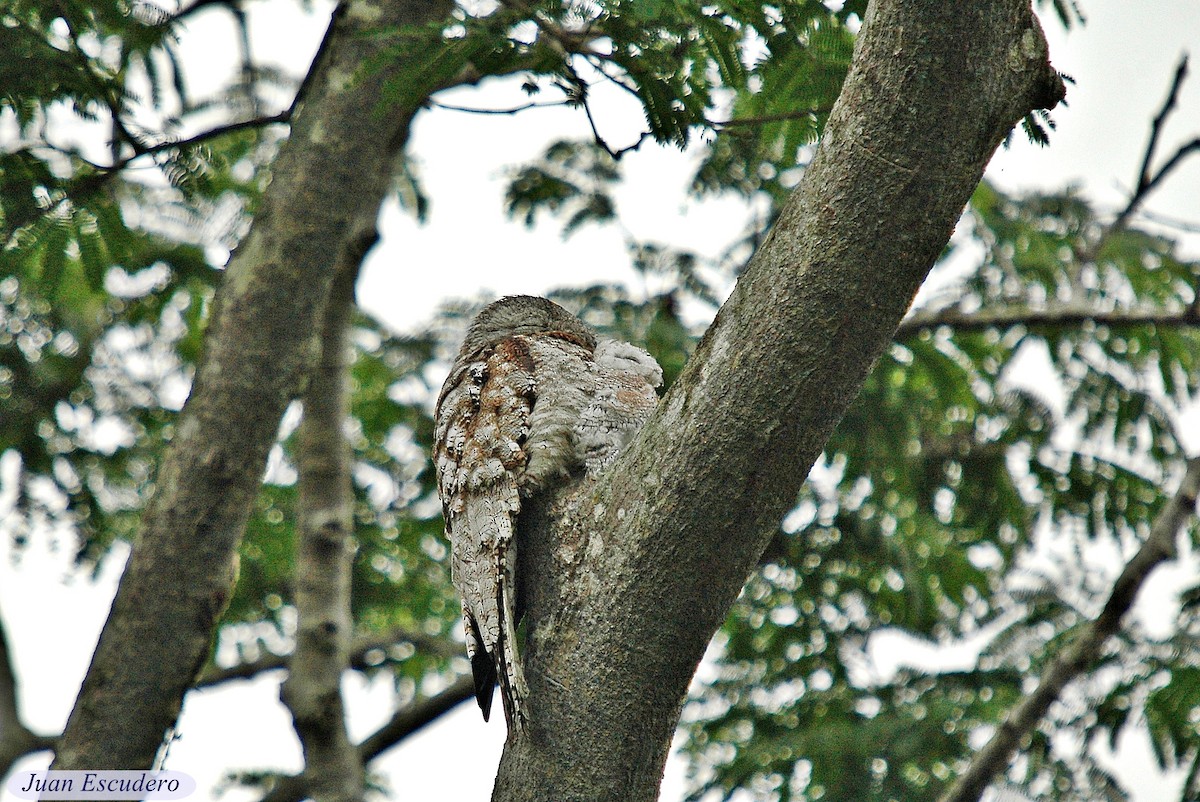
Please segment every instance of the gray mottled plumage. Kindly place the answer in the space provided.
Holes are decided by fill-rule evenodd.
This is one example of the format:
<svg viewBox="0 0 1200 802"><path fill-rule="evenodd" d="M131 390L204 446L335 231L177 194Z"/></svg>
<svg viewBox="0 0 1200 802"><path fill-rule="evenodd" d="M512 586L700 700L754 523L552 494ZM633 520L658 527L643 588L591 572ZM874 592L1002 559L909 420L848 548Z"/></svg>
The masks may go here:
<svg viewBox="0 0 1200 802"><path fill-rule="evenodd" d="M486 721L490 712L493 684L499 679L508 726L521 726L526 688L515 638L515 530L523 499L561 484L584 472L596 472L611 463L655 409L662 370L647 352L630 344L610 340L598 341L588 326L561 307L543 298L515 295L486 306L473 321L437 402L434 459L451 553L452 578L461 598L468 651L475 679L477 699Z"/></svg>

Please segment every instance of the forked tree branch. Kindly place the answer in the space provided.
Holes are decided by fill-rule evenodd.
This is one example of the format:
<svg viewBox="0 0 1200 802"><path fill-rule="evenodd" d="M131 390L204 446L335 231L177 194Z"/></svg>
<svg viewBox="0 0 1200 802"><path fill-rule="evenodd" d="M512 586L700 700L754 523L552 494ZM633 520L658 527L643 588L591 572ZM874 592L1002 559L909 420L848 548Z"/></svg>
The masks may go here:
<svg viewBox="0 0 1200 802"><path fill-rule="evenodd" d="M443 691L400 708L391 719L358 745L358 755L364 766L458 705L474 698L474 679L469 675L464 675ZM312 793L307 779L301 775L289 775L278 780L274 788L261 798L260 802L300 802Z"/></svg>
<svg viewBox="0 0 1200 802"><path fill-rule="evenodd" d="M1109 229L1110 233L1123 227L1157 185L1174 170L1183 159L1192 152L1200 151L1200 138L1193 140L1177 149L1158 171L1152 174L1151 167L1165 122L1176 107L1180 90L1188 72L1188 58L1186 53L1181 59L1176 69L1166 98L1159 112L1152 121L1150 135L1143 157L1134 191L1127 206L1114 220Z"/></svg>
<svg viewBox="0 0 1200 802"><path fill-rule="evenodd" d="M1152 172L1151 166L1156 154L1161 133L1169 116L1176 108L1180 90L1188 72L1188 56L1184 55L1177 66L1166 99L1151 124L1151 130L1134 189L1126 205L1100 235L1088 252L1080 255L1081 260L1093 261L1108 239L1127 225L1129 220L1141 207L1151 194L1182 162L1189 155L1200 150L1200 138L1196 138L1178 148L1157 171Z"/></svg>
<svg viewBox="0 0 1200 802"><path fill-rule="evenodd" d="M1150 574L1161 563L1175 557L1175 540L1179 531L1196 513L1197 497L1200 492L1200 456L1187 461L1186 472L1178 488L1156 517L1147 538L1116 579L1109 597L1099 615L1060 653L1048 665L1037 688L1011 711L990 740L972 759L966 769L938 802L977 802L990 783L1007 768L1022 739L1033 730L1066 685L1088 669L1100 654L1105 642L1118 631L1123 616L1127 613Z"/></svg>
<svg viewBox="0 0 1200 802"><path fill-rule="evenodd" d="M1048 63L1045 41L1027 0L981 0L957 4L953 15L938 0L875 0L868 8L849 71L814 157L771 231L657 411L619 460L593 482L584 480L545 503L521 509L518 568L529 634L523 659L529 688L529 728L507 741L492 799L496 802L525 800L649 802L657 797L664 763L690 681L709 641L794 500L804 479L946 243L996 146L1031 109L1053 107L1064 95L1061 80Z"/></svg>

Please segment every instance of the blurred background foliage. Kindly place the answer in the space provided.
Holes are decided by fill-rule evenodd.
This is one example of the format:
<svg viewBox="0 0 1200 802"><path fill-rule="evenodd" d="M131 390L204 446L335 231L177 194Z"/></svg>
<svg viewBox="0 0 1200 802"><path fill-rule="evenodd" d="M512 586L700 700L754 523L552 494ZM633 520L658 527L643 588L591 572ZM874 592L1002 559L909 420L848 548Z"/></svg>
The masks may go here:
<svg viewBox="0 0 1200 802"><path fill-rule="evenodd" d="M1180 259L1171 236L1099 212L1072 190L1013 198L983 183L905 324L844 419L710 650L682 724L694 798L869 800L933 799L1065 642L1102 607L1118 562L1091 556L1132 553L1182 472L1178 422L1193 402L1200 364L1196 289L1200 265ZM39 537L71 543L83 568L95 567L118 541L131 539L196 364L223 255L245 231L266 182L298 82L255 64L247 44L238 80L213 99L191 95L177 45L193 6L179 10L141 2L13 1L0 10L0 450L13 509L0 526L19 545ZM534 101L570 105L591 118L589 88L612 82L637 98L646 113L643 141L701 146L692 190L699 195L737 194L761 211L756 223L716 258L630 237L629 261L655 293L603 284L553 294L603 333L645 344L661 362L669 385L804 170L845 74L865 4L611 1L462 4L450 26L390 33L414 72L392 92L429 92L469 65L485 74L517 73ZM468 319L486 298L448 303L406 334L362 314L354 320L353 421L358 549L354 573L354 618L367 649L355 667L392 674L405 704L436 693L465 670L429 456L433 400ZM1162 770L1190 767L1187 793L1196 795L1200 747L1199 586L1182 590L1177 627L1162 636L1132 620L1038 729L1006 778L1011 792L1045 800L1126 799L1097 750L1132 727L1147 731ZM291 647L295 473L289 458L299 408L286 418L241 549L241 574L213 660L249 663ZM541 160L512 168L505 210L527 225L553 217L567 237L585 226L618 224L622 150L595 138L551 143ZM967 647L964 667L880 663L880 642ZM419 177L405 168L396 193L416 215L425 211ZM1065 26L1083 22L1074 2L1049 4ZM432 45L438 59L411 58Z"/></svg>

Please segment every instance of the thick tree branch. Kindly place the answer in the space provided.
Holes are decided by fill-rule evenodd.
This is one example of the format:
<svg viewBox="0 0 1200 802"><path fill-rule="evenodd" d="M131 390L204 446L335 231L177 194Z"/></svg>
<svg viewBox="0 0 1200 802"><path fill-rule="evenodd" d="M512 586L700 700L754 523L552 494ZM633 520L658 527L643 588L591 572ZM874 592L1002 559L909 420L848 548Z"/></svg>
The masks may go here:
<svg viewBox="0 0 1200 802"><path fill-rule="evenodd" d="M346 730L344 701L341 692L341 678L348 665L353 622L351 612L351 571L355 552L354 529L354 498L351 472L352 454L344 431L350 414L350 320L354 305L354 289L362 259L377 240L373 208L368 208L360 229L339 261L319 334L319 351L303 397L303 417L297 433L296 454L298 493L295 589L298 629L288 675L281 688L281 698L289 710L304 753L306 782L310 795L319 802L354 802L363 798L363 766Z"/></svg>
<svg viewBox="0 0 1200 802"><path fill-rule="evenodd" d="M870 4L847 80L804 178L659 410L619 462L597 481L560 495L549 510L522 511L519 553L530 637L525 654L530 714L529 735L507 742L493 800L655 800L668 748L694 668L842 414L884 348L946 241L998 143L1030 109L1054 106L1063 95L1063 84L1048 62L1044 38L1027 0L978 0L957 4L953 15L938 0L879 0Z"/></svg>
<svg viewBox="0 0 1200 802"><path fill-rule="evenodd" d="M1175 540L1179 531L1196 513L1197 497L1200 492L1200 456L1189 460L1186 473L1176 492L1157 515L1147 538L1116 579L1110 596L1101 612L1066 649L1053 659L1043 674L1038 687L1010 712L991 739L974 757L967 769L941 798L939 802L976 802L996 776L1007 768L1022 739L1031 732L1068 683L1086 670L1100 654L1105 642L1117 632L1121 621L1154 568L1175 556Z"/></svg>
<svg viewBox="0 0 1200 802"><path fill-rule="evenodd" d="M15 668L11 658L6 629L0 617L0 780L6 778L14 763L23 756L30 753L54 748L56 738L36 734L25 725L20 717L18 704L19 694Z"/></svg>
<svg viewBox="0 0 1200 802"><path fill-rule="evenodd" d="M142 769L150 766L164 734L176 721L182 700L208 650L214 627L227 601L234 572L234 557L283 411L296 393L310 361L315 332L329 293L335 265L364 210L377 207L389 187L381 165L392 164L408 135L411 118L420 107L379 109L383 85L398 69L392 64L364 74L359 68L387 51L392 42L370 32L429 22L446 14L449 4L396 0L350 0L335 13L329 46L314 67L306 99L293 122L292 136L281 150L259 214L231 261L216 297L204 353L190 396L158 475L130 560L62 740L55 765L57 769Z"/></svg>

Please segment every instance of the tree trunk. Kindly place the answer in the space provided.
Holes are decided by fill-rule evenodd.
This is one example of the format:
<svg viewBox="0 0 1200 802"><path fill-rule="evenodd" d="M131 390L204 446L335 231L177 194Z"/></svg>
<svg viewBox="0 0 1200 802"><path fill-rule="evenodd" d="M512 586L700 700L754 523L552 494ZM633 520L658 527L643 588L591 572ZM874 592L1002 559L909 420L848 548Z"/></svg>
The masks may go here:
<svg viewBox="0 0 1200 802"><path fill-rule="evenodd" d="M871 4L845 85L828 122L818 153L769 236L657 413L618 464L596 483L572 489L523 523L520 546L529 632L526 661L531 721L528 737L509 739L502 760L493 800L655 800L667 752L691 676L712 636L787 510L829 435L892 334L949 236L995 148L1027 111L1056 105L1064 86L1049 65L1044 37L1027 0L974 0L949 6L940 0L882 0Z"/></svg>
<svg viewBox="0 0 1200 802"><path fill-rule="evenodd" d="M416 107L381 107L383 83L397 71L394 65L367 71L394 42L370 32L440 19L450 5L409 0L353 0L338 8L327 43L307 82L306 96L273 171L273 178L251 230L232 258L214 303L205 353L143 519L142 528L57 754L55 769L138 769L150 767L165 731L174 725L185 692L208 653L214 627L228 599L235 572L235 554L284 408L297 394L311 360L316 329L328 295L335 265L364 210L377 208L389 186L388 169L406 140Z"/></svg>
<svg viewBox="0 0 1200 802"><path fill-rule="evenodd" d="M356 802L364 797L364 768L347 729L341 686L342 674L348 670L353 626L351 611L351 574L355 551L351 447L345 433L350 411L351 319L355 303L355 285L362 259L377 239L374 215L368 216L338 267L321 327L320 350L303 399L303 416L295 441L298 496L296 519L295 603L298 620L296 642L280 697L288 708L304 753L304 776L310 796L317 802Z"/></svg>

